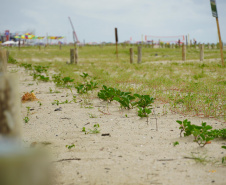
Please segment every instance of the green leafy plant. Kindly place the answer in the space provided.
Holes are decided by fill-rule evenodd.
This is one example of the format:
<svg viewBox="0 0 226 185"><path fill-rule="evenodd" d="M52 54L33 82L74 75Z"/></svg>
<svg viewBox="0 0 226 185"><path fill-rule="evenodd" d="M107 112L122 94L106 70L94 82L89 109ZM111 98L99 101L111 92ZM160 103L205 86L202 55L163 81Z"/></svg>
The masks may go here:
<svg viewBox="0 0 226 185"><path fill-rule="evenodd" d="M59 100L54 100L54 102L52 102L52 106L53 105L57 104L55 105L64 104L71 103L73 101L64 100L66 101L59 102Z"/></svg>
<svg viewBox="0 0 226 185"><path fill-rule="evenodd" d="M149 96L151 95L146 95L134 94L134 98L135 97L139 99L138 101L133 103L133 105L137 105L135 106L144 108L148 107L151 107L152 105L153 102L154 104L154 98L152 97Z"/></svg>
<svg viewBox="0 0 226 185"><path fill-rule="evenodd" d="M69 77L66 77L62 78L62 80L64 84L65 85L69 83L74 81L74 79L72 79Z"/></svg>
<svg viewBox="0 0 226 185"><path fill-rule="evenodd" d="M215 138L219 138L226 139L226 129L213 129L215 130L210 130L208 133L208 135Z"/></svg>
<svg viewBox="0 0 226 185"><path fill-rule="evenodd" d="M148 117L148 115L152 112L150 108L145 108L147 107L144 108L142 107L138 107L138 116L141 117Z"/></svg>
<svg viewBox="0 0 226 185"><path fill-rule="evenodd" d="M82 73L84 74L80 75L83 79L84 81L89 75L89 74L84 72Z"/></svg>
<svg viewBox="0 0 226 185"><path fill-rule="evenodd" d="M195 139L193 140L198 143L200 147L201 146L204 147L208 142L214 139L215 138L208 135L208 130L212 129L212 127L208 125L207 126L205 122L203 122L201 127L194 127L194 128L192 132L192 135L193 133Z"/></svg>
<svg viewBox="0 0 226 185"><path fill-rule="evenodd" d="M27 111L27 115L23 120L26 122L24 123L28 123L30 119L29 120L30 108L32 108L28 106L26 107Z"/></svg>
<svg viewBox="0 0 226 185"><path fill-rule="evenodd" d="M177 141L176 140L173 144L174 148L176 145L179 145L179 142Z"/></svg>
<svg viewBox="0 0 226 185"><path fill-rule="evenodd" d="M98 93L98 97L103 100L105 101L109 101L110 102L114 100L119 102L121 107L121 108L130 109L136 106L137 108L138 106L138 116L143 117L147 117L147 123L148 121L148 115L152 112L151 109L152 103L154 103L154 98L153 98L148 95L142 95L138 94L130 95L133 93L129 92L123 92L118 89L110 87L103 85L102 90L101 89ZM135 99L138 99L136 102Z"/></svg>
<svg viewBox="0 0 226 185"><path fill-rule="evenodd" d="M119 96L121 91L115 88L110 87L108 88L107 86L103 85L102 90L101 89L99 93L98 91L98 97L103 100L106 101L110 102L113 101L114 97L115 97Z"/></svg>
<svg viewBox="0 0 226 185"><path fill-rule="evenodd" d="M75 89L76 88L78 93L80 94L84 94L89 92L87 91L91 91L95 89L95 88L99 88L97 87L98 83L95 81L91 80L87 80L88 77L91 77L87 74L89 73L82 73L84 74L80 75L83 79L84 82L82 83L77 83L79 84L75 85Z"/></svg>
<svg viewBox="0 0 226 185"><path fill-rule="evenodd" d="M180 125L179 129L181 130L180 134L180 138L183 131L185 136L193 135L194 137L194 141L199 144L199 146L203 147L207 144L212 140L220 137L224 139L225 137L225 131L226 129L212 130L212 126L206 124L206 122L202 122L201 126L199 126L191 124L191 122L186 119L187 120L182 121L178 120L176 122L180 124Z"/></svg>
<svg viewBox="0 0 226 185"><path fill-rule="evenodd" d="M181 130L180 135L180 137L182 137L182 133L184 132L184 136L188 136L192 134L193 129L194 125L191 125L191 122L186 119L183 121L177 120L176 122L180 124L179 130L180 129Z"/></svg>
<svg viewBox="0 0 226 185"><path fill-rule="evenodd" d="M152 97L149 96L151 95L146 95L134 94L134 97L139 99L138 100L138 101L132 103L133 106L137 106L138 108L138 116L141 117L147 117L147 122L148 124L148 120L149 114L153 111L151 110L152 108L152 103L154 103L154 98Z"/></svg>
<svg viewBox="0 0 226 185"><path fill-rule="evenodd" d="M27 116L28 116L30 112L30 108L32 108L28 106L26 107L27 109Z"/></svg>
<svg viewBox="0 0 226 185"><path fill-rule="evenodd" d="M99 87L97 87L98 83L97 82L89 81L91 82L86 82L82 84L78 84L78 85L74 87L76 88L78 93L80 94L84 94L88 92L88 91L92 91L94 89Z"/></svg>
<svg viewBox="0 0 226 185"><path fill-rule="evenodd" d="M60 105L59 100L54 100L54 102L52 102L52 105L55 105L55 103L58 107L59 103Z"/></svg>
<svg viewBox="0 0 226 185"><path fill-rule="evenodd" d="M62 86L64 83L62 79L62 78L61 74L54 74L52 77L53 81L56 85L57 86Z"/></svg>
<svg viewBox="0 0 226 185"><path fill-rule="evenodd" d="M131 95L131 92L120 92L119 96L113 98L113 100L118 101L120 104L121 108L129 109L133 108L132 104L132 100L136 99L135 98L135 97Z"/></svg>
<svg viewBox="0 0 226 185"><path fill-rule="evenodd" d="M73 144L71 145L66 145L66 148L70 149L69 150L73 148L74 147L76 146Z"/></svg>
<svg viewBox="0 0 226 185"><path fill-rule="evenodd" d="M91 129L88 129L88 132L85 127L83 127L82 132L84 132L86 134L96 134L100 133L99 126L100 128L99 124L95 124L93 127L95 128Z"/></svg>
<svg viewBox="0 0 226 185"><path fill-rule="evenodd" d="M50 80L48 76L46 77L43 75L37 75L39 76L38 80L46 82L50 81Z"/></svg>
<svg viewBox="0 0 226 185"><path fill-rule="evenodd" d="M35 72L39 73L40 74L45 72L46 73L48 68L50 68L48 66L34 65L33 67Z"/></svg>
<svg viewBox="0 0 226 185"><path fill-rule="evenodd" d="M39 104L40 107L42 104L40 101L36 102Z"/></svg>
<svg viewBox="0 0 226 185"><path fill-rule="evenodd" d="M22 63L19 64L20 67L24 67L25 69L32 70L32 64Z"/></svg>
<svg viewBox="0 0 226 185"><path fill-rule="evenodd" d="M10 54L8 57L8 63L15 64L17 64L18 63L16 59L14 59Z"/></svg>
<svg viewBox="0 0 226 185"><path fill-rule="evenodd" d="M24 119L25 123L28 123L30 119L29 118L27 115Z"/></svg>
<svg viewBox="0 0 226 185"><path fill-rule="evenodd" d="M154 103L154 98L152 97L149 96L151 95L144 95L134 94L134 98L135 97L139 99L138 101L133 103L133 106L137 106L139 110L138 111L138 116L143 117L148 117L148 115L152 112L151 109L152 103Z"/></svg>
<svg viewBox="0 0 226 185"><path fill-rule="evenodd" d="M71 92L73 99L71 100L75 103L77 103L77 99L76 95L74 95L71 88L69 88Z"/></svg>

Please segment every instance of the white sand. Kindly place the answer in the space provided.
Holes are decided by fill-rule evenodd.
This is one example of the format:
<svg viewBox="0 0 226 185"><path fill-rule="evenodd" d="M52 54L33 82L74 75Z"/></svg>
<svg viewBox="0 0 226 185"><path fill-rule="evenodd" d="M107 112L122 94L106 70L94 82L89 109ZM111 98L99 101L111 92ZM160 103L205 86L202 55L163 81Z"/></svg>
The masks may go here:
<svg viewBox="0 0 226 185"><path fill-rule="evenodd" d="M114 185L123 184L132 184L136 185L155 184L184 185L197 184L201 185L214 184L221 185L226 184L226 166L219 165L215 165L210 162L205 165L196 162L192 159L186 159L183 157L203 157L207 156L207 160L216 161L220 164L222 157L226 155L226 151L220 148L222 145L226 145L226 141L217 139L203 148L199 147L197 143L193 142L193 137L179 138L180 130L176 120L183 120L187 118L194 124L200 124L204 121L213 126L214 129L225 128L225 123L212 119L190 117L169 113L163 115L163 104L156 105L155 112L159 113L158 118L158 131L156 131L155 123L155 119L150 119L150 123L147 126L146 118L140 119L137 115L136 110L123 111L119 110L119 105L116 103L107 104L97 98L92 99L94 109L81 108L80 103L61 104L60 106L50 104L55 100L63 101L68 100L72 100L72 96L69 90L65 89L57 89L62 92L58 94L49 94L49 86L55 91L55 85L49 82L47 83L41 82L37 85L28 74L22 68L17 72L20 76L20 83L21 97L24 92L34 91L42 106L36 101L22 104L22 118L26 116L27 106L35 109L29 114L30 121L27 123L23 123L23 140L28 144L35 142L51 142L51 145L45 146L52 150L53 161L68 159L74 159L76 160L61 161L53 163L56 170L56 184L74 185L81 184L110 184ZM83 127L92 128L98 122L100 126L100 134L85 134L81 132ZM68 149L64 146L72 144L76 145L72 149ZM176 140L180 143L175 148L173 144ZM57 107L62 107L62 111L54 111ZM97 115L97 118L90 118L89 114ZM109 115L101 113L98 109L111 114ZM105 133L109 133L112 136L100 136ZM9 72L16 66L9 66ZM78 102L82 99L81 96L77 95ZM72 93L77 94L75 88ZM67 93L70 95L66 98ZM27 85L32 83L35 85Z"/></svg>

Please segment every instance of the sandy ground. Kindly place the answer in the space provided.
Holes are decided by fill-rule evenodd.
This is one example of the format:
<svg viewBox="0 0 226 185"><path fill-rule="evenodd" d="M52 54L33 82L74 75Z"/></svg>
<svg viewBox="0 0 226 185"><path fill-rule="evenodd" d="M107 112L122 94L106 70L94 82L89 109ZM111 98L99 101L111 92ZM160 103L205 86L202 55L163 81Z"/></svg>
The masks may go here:
<svg viewBox="0 0 226 185"><path fill-rule="evenodd" d="M180 130L176 120L183 120L187 118L194 124L199 124L204 121L213 126L214 129L225 128L225 123L219 120L211 119L190 117L171 113L164 110L161 103L155 103L155 111L157 115L158 131L156 131L156 119L151 119L148 125L145 118L141 120L137 115L136 110L119 110L119 105L115 103L108 104L96 98L90 98L93 108L84 108L84 98L78 95L74 88L73 93L77 95L77 103L72 103L56 105L52 105L55 99L61 101L72 100L72 96L69 90L65 89L57 89L62 93L50 93L49 86L55 91L55 84L48 82L49 83L40 82L37 84L32 79L32 77L21 68L18 72L20 79L20 95L33 90L42 105L35 101L22 104L22 118L26 116L27 111L26 107L29 106L32 110L29 115L30 121L22 125L23 135L23 139L28 145L33 142L50 142L51 144L45 147L51 150L54 169L56 170L54 178L57 184L71 185L94 184L100 185L111 184L117 185L125 184L144 185L149 184L184 185L197 184L202 185L214 184L221 185L226 184L226 166L221 166L221 159L226 153L220 146L226 145L226 140L215 140L203 148L200 147L194 142L192 137L182 138L179 137ZM82 127L93 128L93 124L100 124L100 134L83 134ZM194 162L196 161L191 157L205 157L210 161L206 165ZM72 145L76 146L70 149L66 148L66 145ZM15 66L9 66L8 71L15 69ZM179 145L173 146L174 141L179 141ZM95 115L97 118L90 118L90 114ZM62 111L54 111L61 106ZM102 136L102 134L110 134L110 136ZM156 116L152 115L151 118Z"/></svg>

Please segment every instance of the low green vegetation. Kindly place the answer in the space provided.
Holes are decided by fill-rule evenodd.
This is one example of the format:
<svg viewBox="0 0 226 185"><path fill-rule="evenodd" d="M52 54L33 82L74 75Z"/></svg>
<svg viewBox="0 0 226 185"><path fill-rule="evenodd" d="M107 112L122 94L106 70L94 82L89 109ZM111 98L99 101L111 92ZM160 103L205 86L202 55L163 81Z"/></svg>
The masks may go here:
<svg viewBox="0 0 226 185"><path fill-rule="evenodd" d="M79 76L83 78L83 83L77 83L79 84L75 85L75 89L76 88L78 93L80 94L84 94L90 92L88 91L92 91L97 88L99 87L97 86L98 84L97 82L92 80L92 79L89 75L88 73L84 73L84 71L82 75ZM87 79L90 78L90 80Z"/></svg>
<svg viewBox="0 0 226 185"><path fill-rule="evenodd" d="M30 119L29 118L28 116L27 116L23 119L25 123L28 123Z"/></svg>
<svg viewBox="0 0 226 185"><path fill-rule="evenodd" d="M30 119L29 120L30 108L32 108L28 106L26 107L27 111L27 114L24 119L23 119L25 123L28 123Z"/></svg>
<svg viewBox="0 0 226 185"><path fill-rule="evenodd" d="M73 148L74 147L76 146L73 144L71 145L66 145L65 147L69 149L69 150Z"/></svg>
<svg viewBox="0 0 226 185"><path fill-rule="evenodd" d="M61 102L58 100L54 100L54 102L52 102L52 105L57 105L57 106L61 104L67 104L73 102L77 103L76 102L76 99L72 98L74 99L70 101L66 99L66 100Z"/></svg>
<svg viewBox="0 0 226 185"><path fill-rule="evenodd" d="M101 89L98 93L98 97L101 99L105 101L111 102L114 100L118 102L119 102L121 108L128 109L133 109L131 108L137 107L138 109L138 116L142 118L143 117L147 117L147 123L148 121L148 116L152 111L151 112L152 107L152 103L154 103L154 98L149 95L132 94L132 92L124 92L118 89L110 87L108 88L107 86L103 85L102 90Z"/></svg>
<svg viewBox="0 0 226 185"><path fill-rule="evenodd" d="M177 120L176 122L180 125L179 129L181 130L180 135L180 137L182 137L181 135L183 132L185 137L188 136L193 135L194 137L194 142L196 142L199 146L203 147L210 142L210 141L216 139L214 138L219 138L226 139L226 129L212 129L212 126L206 124L206 122L202 122L201 126L191 124L191 122L186 119L183 121Z"/></svg>
<svg viewBox="0 0 226 185"><path fill-rule="evenodd" d="M19 51L15 48L9 48L10 56L10 61L16 59L18 65L32 71L35 78L40 81L53 81L59 87L75 87L79 93L84 93L97 88L97 84L103 86L112 87L136 94L151 94L158 101L165 103L169 103L171 111L185 114L222 119L226 120L225 87L226 83L225 74L225 67L222 67L220 61L220 52L216 49L205 49L205 59L214 59L214 61L205 61L201 63L197 61L191 61L199 59L199 50L193 47L187 49L187 62L181 63L181 48L153 48L144 46L142 50L142 64L129 64L129 47L119 47L119 60L116 60L115 53L115 47L107 45L102 48L94 46L86 46L79 49L79 59L80 63L77 65L66 65L66 62L59 61L55 58L65 61L69 60L69 46L64 46L61 51L57 46L48 46L46 50L40 51L32 47L28 47ZM48 68L53 70L57 73L51 76L45 73ZM129 46L134 48L135 54L137 53L137 46ZM106 101L113 101L112 96ZM34 62L33 59L39 60L42 62ZM81 71L87 71L81 74ZM94 77L89 79L90 75Z"/></svg>
<svg viewBox="0 0 226 185"><path fill-rule="evenodd" d="M156 101L168 104L171 111L183 114L221 119L226 120L226 103L225 88L226 83L225 74L225 67L222 67L220 60L220 52L215 48L211 49L205 48L205 62L199 62L199 49L194 47L187 48L187 62L181 62L181 48L152 48L148 46L143 46L142 53L142 64L129 64L129 47L133 47L136 56L137 52L137 46L133 45L124 47L119 46L119 59L116 61L115 51L115 47L110 45L102 47L92 46L87 46L79 48L79 65L67 65L65 62L69 60L70 52L70 46L64 46L60 51L58 46L49 46L44 50L39 51L36 47L27 47L20 50L16 48L8 48L10 53L10 62L25 68L25 70L30 70L36 79L40 81L53 81L59 87L64 87L75 88L80 93L85 93L89 91L90 86L92 90L98 89L97 85L109 87L113 87L117 89L123 89L124 92L130 92L133 94L149 94L156 98ZM55 71L54 75L48 75L46 69ZM109 96L107 101L113 101L113 98ZM126 107L131 108L127 103ZM212 58L212 62L207 60ZM226 57L226 50L224 54Z"/></svg>
<svg viewBox="0 0 226 185"><path fill-rule="evenodd" d="M40 105L38 106L42 106L42 103L40 101L36 102Z"/></svg>
<svg viewBox="0 0 226 185"><path fill-rule="evenodd" d="M103 47L89 46L85 46L79 49L79 64L75 65L67 65L66 63L69 59L70 46L64 46L61 51L55 46L48 46L45 50L41 51L37 50L33 47L28 47L24 48L19 51L15 48L9 48L10 53L8 63L14 64L20 67L24 67L25 71L29 73L37 83L41 82L53 82L57 88L66 88L70 89L73 99L64 101L54 100L53 105L65 104L73 102L77 103L77 97L72 93L75 89L79 95L83 99L80 103L81 107L88 108L93 108L93 105L89 98L90 94L109 103L115 101L119 103L121 109L131 109L136 108L139 117L147 117L147 122L152 110L153 105L156 101L164 104L163 107L169 107L170 111L179 113L226 120L226 99L225 92L226 82L225 69L220 62L220 52L211 45L212 49L205 49L205 58L204 62L199 62L199 50L194 47L187 48L187 62L181 62L181 48L177 47L171 50L168 45L163 48L152 48L147 46L143 46L142 53L142 64L129 64L129 47L134 47L135 57L137 54L137 46L119 47L119 59L116 59L114 46L108 45ZM194 140L200 147L204 147L213 140L217 138L226 139L226 129L215 129L203 122L199 125L195 125L186 119L182 121L176 120L180 127L180 137L184 137L193 136ZM83 127L82 131L86 134L96 134L100 133L100 124L95 124L91 129ZM27 114L24 119L25 123L29 122L30 107L27 107ZM202 157L195 157L194 159L202 163L207 162L207 159ZM65 145L69 149L76 147L73 143L72 145ZM50 87L48 93L58 93L59 91L53 91ZM93 114L89 114L90 119L98 117ZM175 141L172 146L180 145L178 141ZM226 160L226 155L222 159L222 165ZM99 109L102 114L110 114L103 111ZM226 150L226 145L221 147ZM168 112L164 108L164 114ZM160 47L164 47L163 42ZM40 107L42 102L38 102ZM70 96L67 93L66 97ZM226 50L224 54L226 57ZM126 113L125 117L128 117Z"/></svg>
<svg viewBox="0 0 226 185"><path fill-rule="evenodd" d="M100 133L99 127L101 126L98 124L94 124L93 129L86 129L86 127L83 127L82 132L84 132L86 134L96 134Z"/></svg>

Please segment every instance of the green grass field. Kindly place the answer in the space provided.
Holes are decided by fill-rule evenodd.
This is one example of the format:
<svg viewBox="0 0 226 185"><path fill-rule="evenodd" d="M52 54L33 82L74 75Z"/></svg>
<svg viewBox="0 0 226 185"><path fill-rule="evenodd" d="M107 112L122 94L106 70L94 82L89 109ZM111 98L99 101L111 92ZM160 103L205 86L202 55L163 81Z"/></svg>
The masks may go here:
<svg viewBox="0 0 226 185"><path fill-rule="evenodd" d="M79 48L79 61L78 65L68 65L65 63L70 61L70 49L73 46L62 46L61 51L58 46L48 46L47 48L43 48L39 51L38 47L25 47L18 50L18 48L8 48L10 55L20 63L27 63L37 65L49 66L51 70L62 74L63 77L69 77L75 79L73 83L81 82L82 78L80 76L83 72L87 73L97 81L99 89L104 85L114 87L126 91L130 91L133 93L148 94L155 98L158 102L167 103L172 111L179 113L200 116L217 118L226 120L225 114L226 110L226 101L225 90L226 84L225 67L221 67L220 52L218 49L209 49L205 48L204 62L199 62L199 49L191 48L187 48L187 61L182 63L182 48L151 48L143 46L142 51L142 64L137 64L137 46L119 46L119 59L116 58L115 46L84 46ZM134 47L134 64L129 64L129 48ZM223 55L226 57L226 50Z"/></svg>

